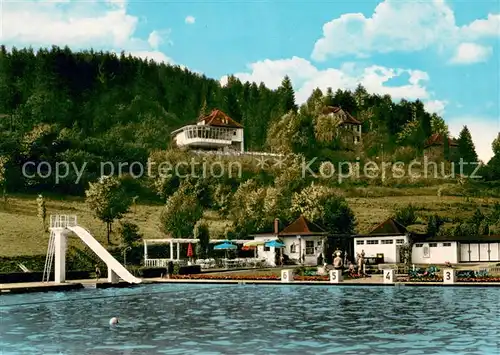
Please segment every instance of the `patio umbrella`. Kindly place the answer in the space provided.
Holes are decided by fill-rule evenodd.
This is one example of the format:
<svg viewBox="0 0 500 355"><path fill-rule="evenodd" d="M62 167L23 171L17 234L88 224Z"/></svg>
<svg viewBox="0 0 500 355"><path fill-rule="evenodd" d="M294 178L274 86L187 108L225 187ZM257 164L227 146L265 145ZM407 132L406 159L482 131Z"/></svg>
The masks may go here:
<svg viewBox="0 0 500 355"><path fill-rule="evenodd" d="M226 242L215 246L214 249L215 250L233 250L237 249L237 246L231 243Z"/></svg>
<svg viewBox="0 0 500 355"><path fill-rule="evenodd" d="M188 245L187 253L187 257L189 258L193 257L193 250L192 245L190 242Z"/></svg>
<svg viewBox="0 0 500 355"><path fill-rule="evenodd" d="M228 255L228 250L236 250L237 248L237 246L233 244L228 242L224 242L224 243L217 245L214 248L214 250L225 250L225 256L227 259Z"/></svg>
<svg viewBox="0 0 500 355"><path fill-rule="evenodd" d="M273 241L266 242L265 245L267 247L282 248L286 247L284 246L286 245L276 240L271 240Z"/></svg>

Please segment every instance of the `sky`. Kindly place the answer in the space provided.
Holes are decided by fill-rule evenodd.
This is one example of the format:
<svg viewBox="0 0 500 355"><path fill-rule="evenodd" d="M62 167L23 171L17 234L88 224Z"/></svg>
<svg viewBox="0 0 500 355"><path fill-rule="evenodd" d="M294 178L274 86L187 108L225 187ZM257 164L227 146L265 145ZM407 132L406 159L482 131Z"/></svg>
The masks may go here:
<svg viewBox="0 0 500 355"><path fill-rule="evenodd" d="M245 81L263 82L270 88L276 88L286 74L292 79L298 104L305 101L314 88L353 89L360 83L371 93L390 94L394 99L423 100L428 111L437 113L445 119L453 135L457 135L465 124L469 127L480 159L486 162L493 156L491 143L500 130L500 0L445 1L441 0L410 1L394 0L379 1L367 0L267 0L211 0L156 0L86 0L36 1L0 0L0 44L19 47L69 46L73 50L92 48L119 52L124 51L136 56L180 65L224 82L230 73Z"/></svg>

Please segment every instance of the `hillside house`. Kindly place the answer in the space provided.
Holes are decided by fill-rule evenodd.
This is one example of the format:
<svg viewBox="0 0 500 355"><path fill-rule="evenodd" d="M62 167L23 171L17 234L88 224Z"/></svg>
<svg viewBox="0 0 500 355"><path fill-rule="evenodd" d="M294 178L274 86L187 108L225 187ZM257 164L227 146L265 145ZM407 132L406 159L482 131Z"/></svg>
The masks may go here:
<svg viewBox="0 0 500 355"><path fill-rule="evenodd" d="M215 109L210 114L200 117L196 124L184 126L172 132L173 141L178 148L185 149L215 150L244 152L244 130L242 125L231 118L220 110Z"/></svg>
<svg viewBox="0 0 500 355"><path fill-rule="evenodd" d="M361 143L362 137L362 123L346 111L339 107L327 106L323 109L323 113L327 115L331 115L340 119L340 127L345 131L349 132L352 137L352 143L356 144Z"/></svg>
<svg viewBox="0 0 500 355"><path fill-rule="evenodd" d="M445 150L445 143L446 141L444 135L437 133L435 133L427 139L424 145L424 156L430 158L443 157ZM450 137L448 138L449 156L450 160L457 152L458 147L458 143L456 139Z"/></svg>

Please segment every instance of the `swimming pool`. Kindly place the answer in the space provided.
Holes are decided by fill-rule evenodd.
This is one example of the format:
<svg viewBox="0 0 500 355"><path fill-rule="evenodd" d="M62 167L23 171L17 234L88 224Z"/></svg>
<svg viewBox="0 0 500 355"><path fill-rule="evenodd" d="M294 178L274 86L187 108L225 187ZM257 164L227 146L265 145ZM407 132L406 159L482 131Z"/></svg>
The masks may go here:
<svg viewBox="0 0 500 355"><path fill-rule="evenodd" d="M7 354L282 354L498 354L500 350L500 292L497 288L389 287L320 287L314 286L162 284L125 289L88 290L59 293L43 293L0 296L0 353ZM121 318L118 327L109 327L109 319L116 315Z"/></svg>

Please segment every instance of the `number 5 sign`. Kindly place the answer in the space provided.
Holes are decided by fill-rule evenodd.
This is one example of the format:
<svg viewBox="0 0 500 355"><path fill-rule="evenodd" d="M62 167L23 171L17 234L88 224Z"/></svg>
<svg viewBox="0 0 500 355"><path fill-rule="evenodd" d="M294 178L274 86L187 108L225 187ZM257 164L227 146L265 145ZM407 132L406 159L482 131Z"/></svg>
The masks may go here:
<svg viewBox="0 0 500 355"><path fill-rule="evenodd" d="M342 282L342 271L340 270L331 270L329 274L330 274L330 283L338 283Z"/></svg>

